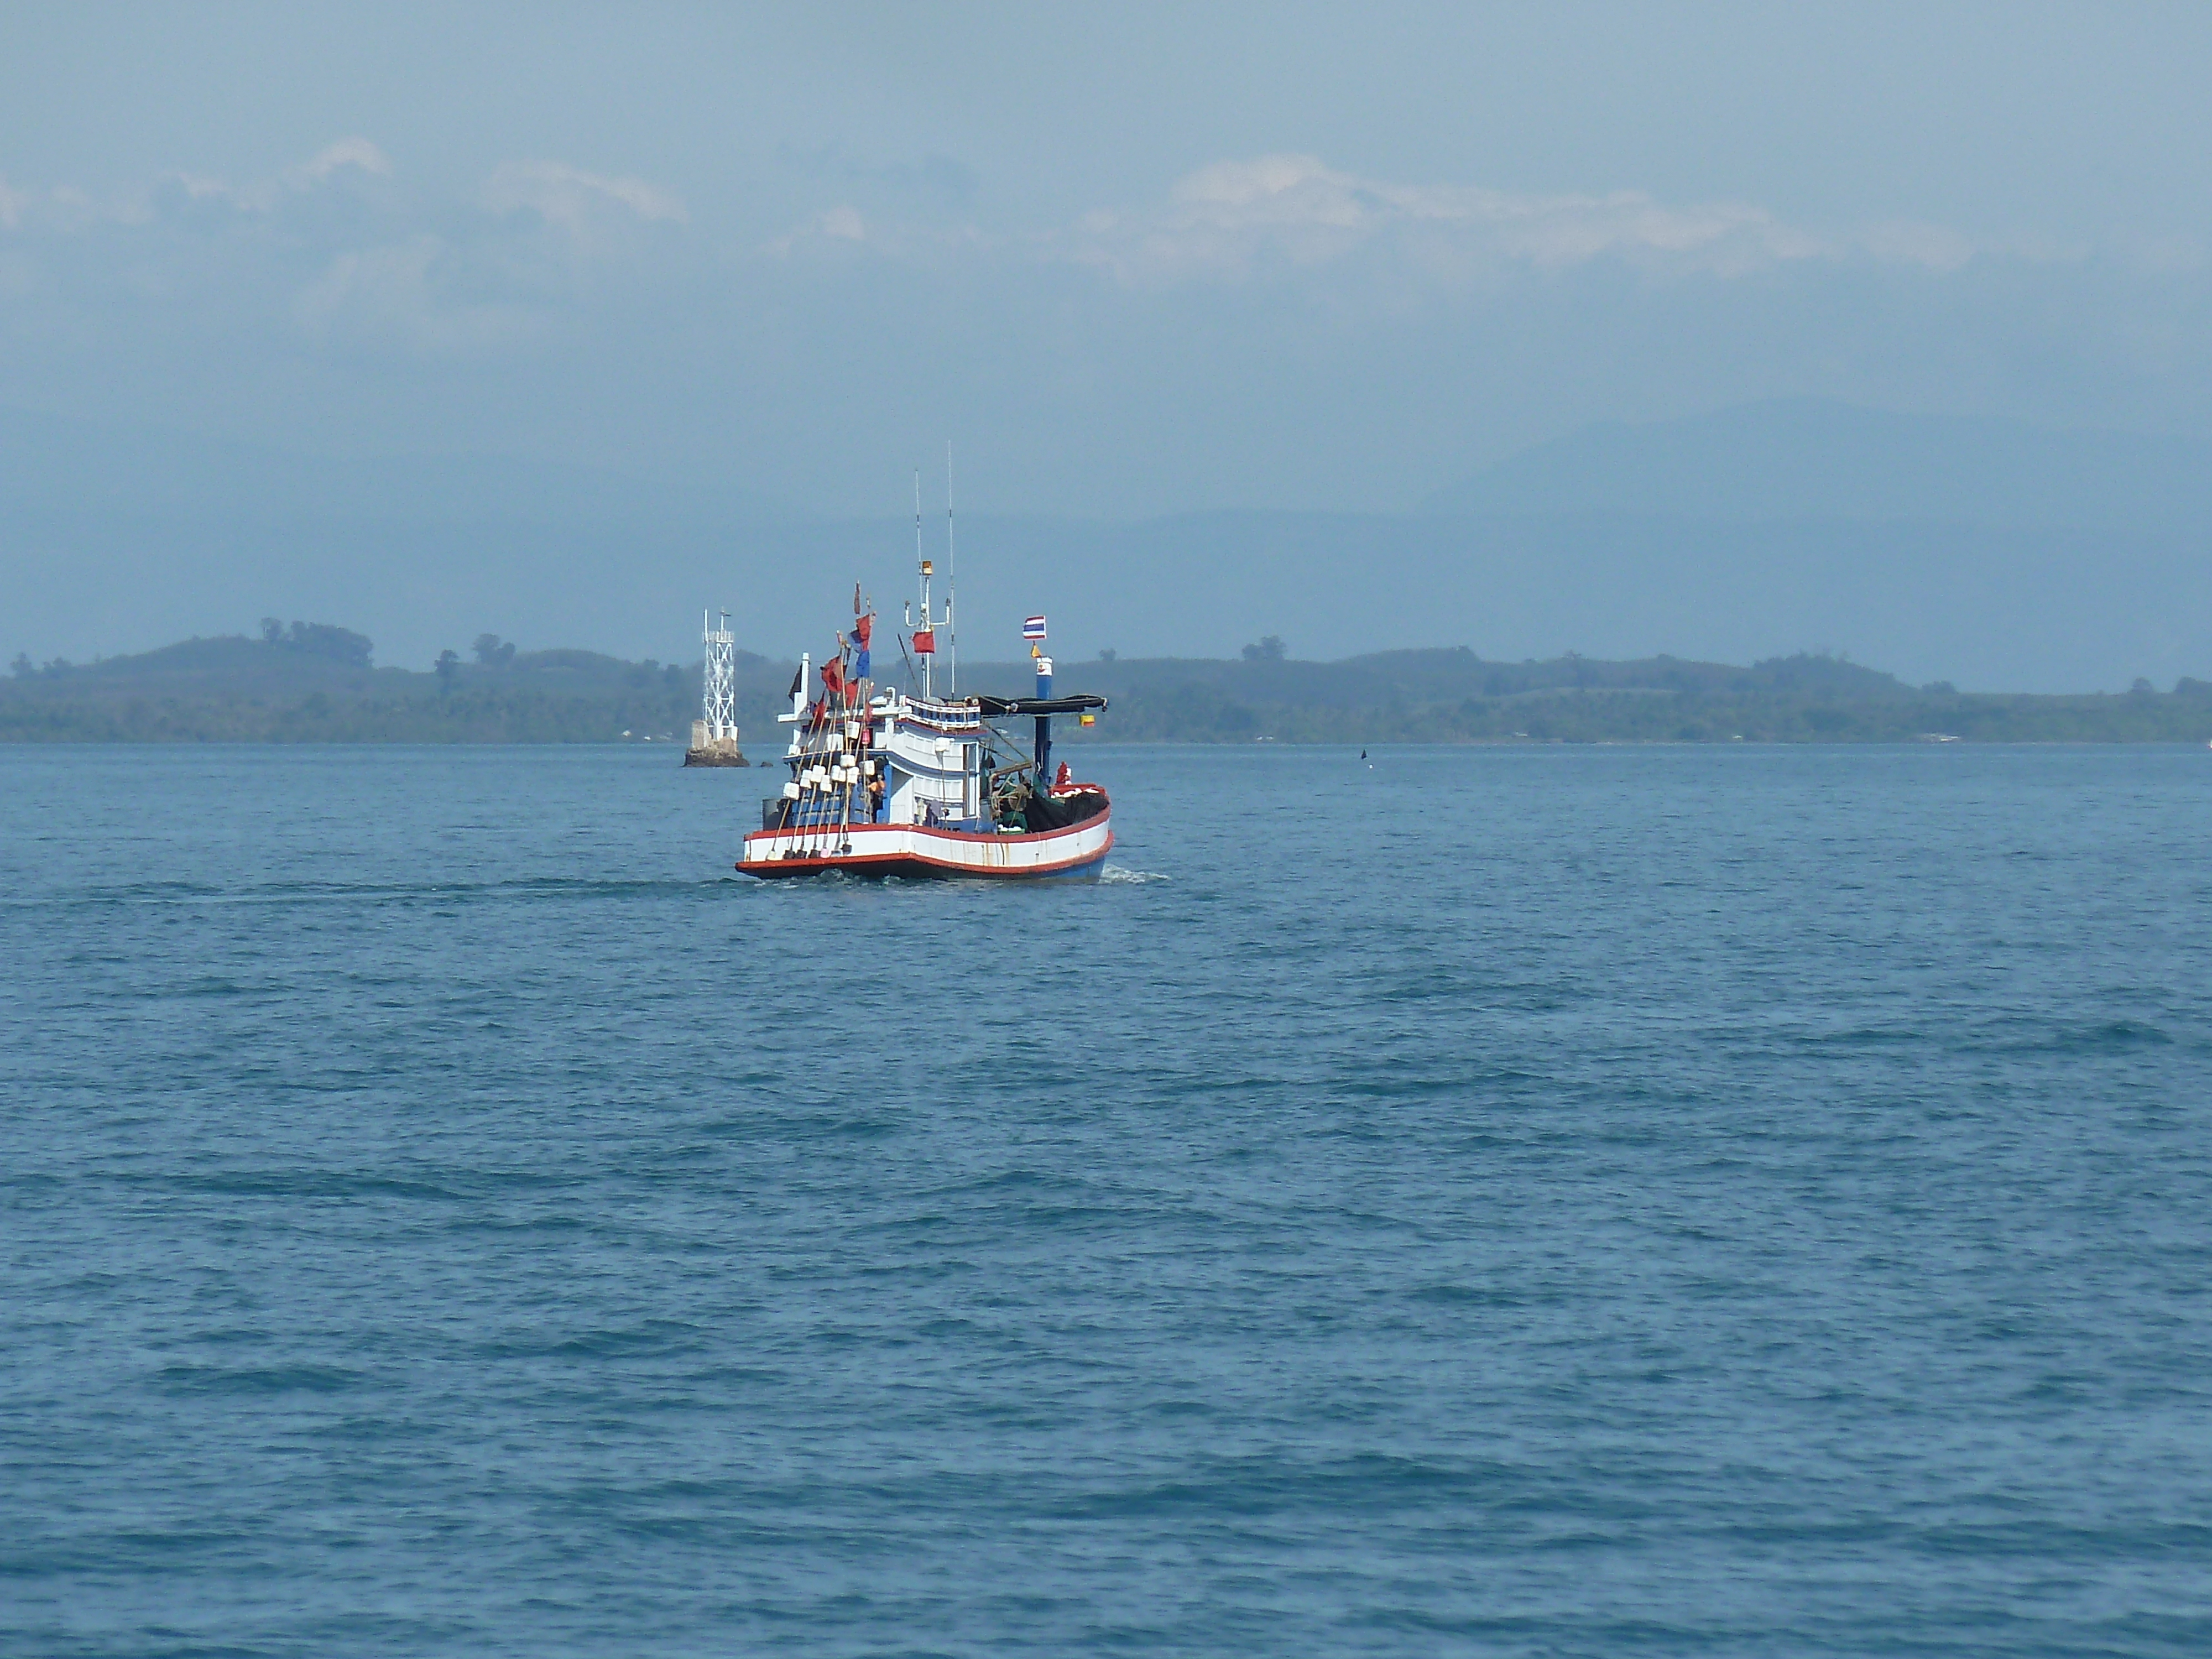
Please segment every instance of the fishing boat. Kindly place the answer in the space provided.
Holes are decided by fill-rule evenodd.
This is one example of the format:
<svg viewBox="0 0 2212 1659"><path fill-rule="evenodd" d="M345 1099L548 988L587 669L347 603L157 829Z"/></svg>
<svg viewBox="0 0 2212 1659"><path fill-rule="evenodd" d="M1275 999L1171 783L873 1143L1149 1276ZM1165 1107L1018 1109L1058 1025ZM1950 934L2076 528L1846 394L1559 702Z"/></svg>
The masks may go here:
<svg viewBox="0 0 2212 1659"><path fill-rule="evenodd" d="M778 794L763 801L762 828L745 836L737 871L757 878L780 878L838 872L868 877L1096 879L1114 842L1108 793L1097 784L1073 781L1067 765L1053 763L1052 720L1073 715L1087 726L1108 703L1100 695L1054 693L1044 617L1029 617L1023 629L1036 669L1033 696L957 696L957 654L951 649L946 695L934 690L939 640L953 646L951 570L944 615L932 616L933 563L918 550L920 619L908 606L898 642L908 672L906 687L879 685L872 678L874 611L855 588L854 624L817 671L805 656L793 683L791 711L776 718L793 729L783 760L790 774ZM1026 748L1012 722L1032 722Z"/></svg>

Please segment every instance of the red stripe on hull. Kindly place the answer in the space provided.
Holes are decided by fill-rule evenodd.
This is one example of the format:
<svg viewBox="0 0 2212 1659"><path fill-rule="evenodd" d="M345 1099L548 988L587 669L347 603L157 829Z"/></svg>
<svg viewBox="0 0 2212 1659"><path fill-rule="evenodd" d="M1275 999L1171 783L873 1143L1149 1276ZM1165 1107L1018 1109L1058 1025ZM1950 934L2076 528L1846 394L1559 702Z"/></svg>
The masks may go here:
<svg viewBox="0 0 2212 1659"><path fill-rule="evenodd" d="M932 860L906 853L876 854L847 854L740 862L734 866L738 872L763 878L805 876L841 871L874 877L1017 880L1061 878L1086 866L1102 866L1114 842L1111 832L1099 850L1053 864L1017 868L984 866Z"/></svg>
<svg viewBox="0 0 2212 1659"><path fill-rule="evenodd" d="M895 826L866 823L757 830L743 838L748 854L757 846L795 842L807 849L802 857L742 858L734 867L740 872L764 878L847 872L860 875L1009 880L1079 877L1097 872L1115 842L1103 790L1084 786L1099 798L1101 811L1084 821L1040 833L979 832L925 825ZM1036 849L1096 835L1103 830L1103 842L1069 856L1024 866L937 857L924 849L932 842L951 849L975 847ZM893 851L820 851L832 838L877 844L891 836L911 838Z"/></svg>

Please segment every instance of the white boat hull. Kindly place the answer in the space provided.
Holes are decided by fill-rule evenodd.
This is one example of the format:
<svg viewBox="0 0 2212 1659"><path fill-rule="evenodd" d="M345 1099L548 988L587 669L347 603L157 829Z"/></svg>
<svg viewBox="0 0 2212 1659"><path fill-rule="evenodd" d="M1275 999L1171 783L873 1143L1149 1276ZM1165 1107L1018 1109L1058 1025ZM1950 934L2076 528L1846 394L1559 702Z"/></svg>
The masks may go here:
<svg viewBox="0 0 2212 1659"><path fill-rule="evenodd" d="M1062 829L1038 833L985 834L921 826L864 823L786 830L763 830L745 836L738 872L765 878L842 872L876 877L971 878L992 879L1096 878L1113 843L1109 811Z"/></svg>

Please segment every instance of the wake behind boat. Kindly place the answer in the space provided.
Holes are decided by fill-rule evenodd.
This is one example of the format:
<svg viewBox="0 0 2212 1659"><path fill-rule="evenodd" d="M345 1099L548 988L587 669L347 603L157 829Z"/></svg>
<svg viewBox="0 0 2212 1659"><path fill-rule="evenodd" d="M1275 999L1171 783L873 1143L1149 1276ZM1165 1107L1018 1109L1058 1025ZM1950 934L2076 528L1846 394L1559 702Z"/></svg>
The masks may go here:
<svg viewBox="0 0 2212 1659"><path fill-rule="evenodd" d="M1092 694L1054 695L1044 617L1029 618L1024 630L1036 663L1035 696L1019 698L933 695L939 633L951 643L952 605L932 620L932 561L921 560L921 617L899 641L910 668L919 662L920 691L878 687L871 678L874 615L855 589L854 630L820 667L821 696L808 701L811 660L802 657L790 712L777 718L794 728L784 760L791 775L779 794L763 802L763 828L745 836L738 871L765 879L840 872L872 876L1013 879L1097 878L1113 844L1109 796L1099 785L1073 781L1065 763L1053 769L1051 720L1073 714L1087 726L1108 700ZM1034 722L1029 750L994 721L1023 719Z"/></svg>

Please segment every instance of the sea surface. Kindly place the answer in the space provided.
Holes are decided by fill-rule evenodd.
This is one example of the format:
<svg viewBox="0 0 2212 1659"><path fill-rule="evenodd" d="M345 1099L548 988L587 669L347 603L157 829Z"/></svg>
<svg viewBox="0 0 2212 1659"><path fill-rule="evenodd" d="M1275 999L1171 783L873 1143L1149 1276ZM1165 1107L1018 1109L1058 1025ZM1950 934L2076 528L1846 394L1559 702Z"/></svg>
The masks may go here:
<svg viewBox="0 0 2212 1659"><path fill-rule="evenodd" d="M2212 1626L2212 752L2144 749L1316 749L1086 747L1078 766L1113 791L1119 845L1097 885L757 884L730 867L770 773L680 770L668 748L0 748L0 1654L53 1656L862 1654L2204 1655Z"/></svg>

